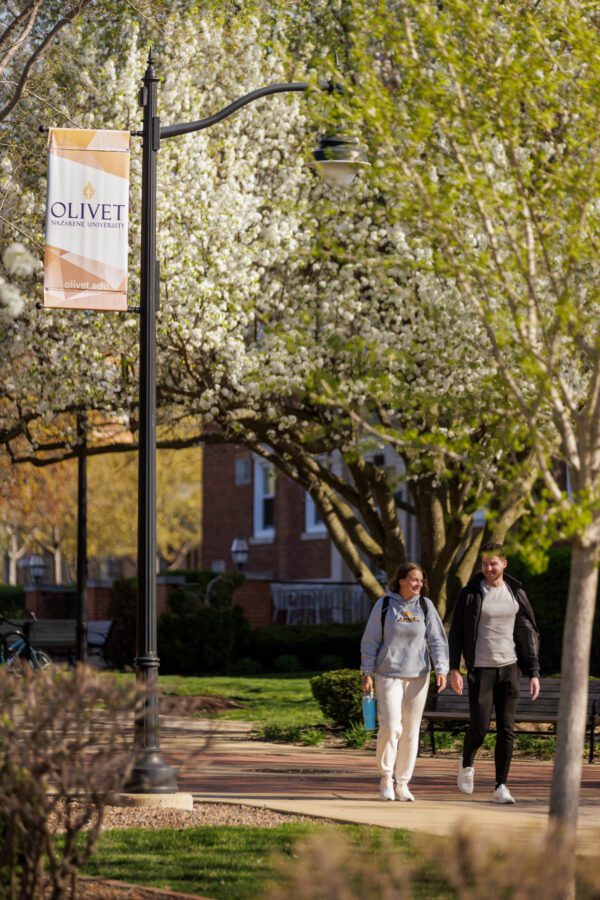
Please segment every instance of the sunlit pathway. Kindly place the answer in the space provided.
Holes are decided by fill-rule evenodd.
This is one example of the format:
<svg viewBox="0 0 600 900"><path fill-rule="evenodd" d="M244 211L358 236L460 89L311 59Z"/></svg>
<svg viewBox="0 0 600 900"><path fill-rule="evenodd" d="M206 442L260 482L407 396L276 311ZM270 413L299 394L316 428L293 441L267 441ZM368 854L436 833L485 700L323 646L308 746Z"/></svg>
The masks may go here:
<svg viewBox="0 0 600 900"><path fill-rule="evenodd" d="M372 751L336 750L249 741L249 727L240 723L194 719L178 720L166 718L162 720L161 744L166 760L177 767L180 790L192 792L198 800L251 804L342 821L412 829L434 834L449 834L462 824L469 824L492 835L502 835L508 832L538 833L547 822L552 770L552 762L515 759L511 769L510 788L517 801L516 806L499 806L491 802L493 787L493 760L481 760L476 763L476 789L471 797L459 794L456 788L457 758L423 756L418 759L411 787L416 798L416 803L384 803L377 799L378 780ZM600 855L600 763L584 763L579 817L578 848L581 853Z"/></svg>

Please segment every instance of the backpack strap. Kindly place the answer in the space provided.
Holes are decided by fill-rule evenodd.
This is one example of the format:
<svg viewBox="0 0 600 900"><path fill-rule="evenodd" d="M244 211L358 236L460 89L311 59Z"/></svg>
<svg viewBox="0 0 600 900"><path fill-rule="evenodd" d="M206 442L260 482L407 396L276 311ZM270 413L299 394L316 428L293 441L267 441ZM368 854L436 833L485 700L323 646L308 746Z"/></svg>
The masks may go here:
<svg viewBox="0 0 600 900"><path fill-rule="evenodd" d="M428 607L425 598L422 596L420 596L419 599L420 604L424 619L425 624L427 624Z"/></svg>
<svg viewBox="0 0 600 900"><path fill-rule="evenodd" d="M382 642L383 640L384 627L385 619L389 607L390 599L389 595L385 595L383 601L381 612L381 622Z"/></svg>

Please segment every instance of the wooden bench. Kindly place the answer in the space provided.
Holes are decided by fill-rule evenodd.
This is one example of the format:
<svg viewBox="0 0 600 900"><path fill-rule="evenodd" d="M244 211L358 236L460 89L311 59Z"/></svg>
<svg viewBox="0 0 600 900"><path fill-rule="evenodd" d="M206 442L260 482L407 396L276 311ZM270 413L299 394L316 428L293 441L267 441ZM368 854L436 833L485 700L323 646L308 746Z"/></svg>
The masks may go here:
<svg viewBox="0 0 600 900"><path fill-rule="evenodd" d="M540 695L534 703L530 698L528 678L521 678L515 718L515 733L546 735L555 735L558 716L558 706L561 682L561 678L542 678L540 686ZM435 738L436 725L438 731L450 731L454 733L464 729L469 720L468 684L465 677L463 695L456 694L449 685L442 694L434 694L428 702L423 717L426 724L426 731L430 736L432 752L436 753ZM596 732L600 718L600 679L589 680L588 717L586 732L589 738L589 762L594 761ZM525 726L550 725L551 731L539 731ZM494 712L492 712L492 723L494 723Z"/></svg>
<svg viewBox="0 0 600 900"><path fill-rule="evenodd" d="M30 641L32 646L46 651L51 655L65 656L72 661L76 645L76 638L77 624L75 619L37 619L31 624L30 633ZM87 644L89 654L101 656L112 625L112 620L97 620L88 622ZM13 626L3 622L0 626L0 634L6 634L15 630ZM21 630L30 620L13 620Z"/></svg>

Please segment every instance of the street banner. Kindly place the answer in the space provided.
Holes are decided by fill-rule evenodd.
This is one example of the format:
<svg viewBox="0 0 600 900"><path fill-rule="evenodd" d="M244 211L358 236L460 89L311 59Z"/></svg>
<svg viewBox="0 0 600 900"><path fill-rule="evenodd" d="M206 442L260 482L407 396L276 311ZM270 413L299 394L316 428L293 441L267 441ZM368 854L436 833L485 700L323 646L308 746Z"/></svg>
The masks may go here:
<svg viewBox="0 0 600 900"><path fill-rule="evenodd" d="M130 156L130 132L121 131L50 128L48 143L48 172L44 277L44 303L45 307L111 311L127 311L129 166Z"/></svg>

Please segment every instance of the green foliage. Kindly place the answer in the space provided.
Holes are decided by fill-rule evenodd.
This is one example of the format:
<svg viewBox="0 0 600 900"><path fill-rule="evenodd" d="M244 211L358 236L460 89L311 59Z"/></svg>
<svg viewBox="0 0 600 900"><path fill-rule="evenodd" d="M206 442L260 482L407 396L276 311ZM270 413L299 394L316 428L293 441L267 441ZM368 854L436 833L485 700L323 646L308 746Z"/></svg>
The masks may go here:
<svg viewBox="0 0 600 900"><path fill-rule="evenodd" d="M362 715L361 701L362 697L361 687L362 683L361 673L356 670L344 669L325 673L311 678L310 683L313 694L325 716L337 725L348 728L353 724L360 723Z"/></svg>
<svg viewBox="0 0 600 900"><path fill-rule="evenodd" d="M316 728L308 728L298 725L286 726L282 726L275 724L268 724L259 727L255 732L258 739L266 742L285 743L298 743L307 746L316 746L322 743L323 739L323 731Z"/></svg>
<svg viewBox="0 0 600 900"><path fill-rule="evenodd" d="M359 749L364 748L371 740L374 734L370 731L367 731L363 724L356 722L344 731L343 736L345 744L348 748Z"/></svg>
<svg viewBox="0 0 600 900"><path fill-rule="evenodd" d="M321 744L323 740L323 733L317 729L307 729L302 731L300 741L304 746L317 746Z"/></svg>
<svg viewBox="0 0 600 900"><path fill-rule="evenodd" d="M344 664L344 660L339 655L333 654L325 654L320 661L319 668L323 671L328 671L343 668Z"/></svg>
<svg viewBox="0 0 600 900"><path fill-rule="evenodd" d="M540 631L540 660L542 673L553 674L561 671L562 636L564 627L570 575L571 552L569 546L554 546L548 552L547 567L544 571L536 573L530 570L524 560L519 557L510 558L508 570L514 577L523 582L527 594L532 604ZM600 676L600 606L597 602L593 630L590 661L590 675Z"/></svg>
<svg viewBox="0 0 600 900"><path fill-rule="evenodd" d="M194 587L199 598L204 599L208 585L213 581L213 585L210 594L210 605L225 606L231 603L234 591L244 582L246 576L237 572L224 572L218 574L210 570L184 569L177 569L161 573L163 574L184 576L186 584Z"/></svg>
<svg viewBox="0 0 600 900"><path fill-rule="evenodd" d="M123 578L116 579L113 584L109 615L113 622L105 648L106 657L114 667L120 669L133 666L136 650L136 578Z"/></svg>
<svg viewBox="0 0 600 900"><path fill-rule="evenodd" d="M298 657L294 654L282 654L274 659L272 666L274 672L279 672L283 673L288 672L296 672L301 671L302 666Z"/></svg>
<svg viewBox="0 0 600 900"><path fill-rule="evenodd" d="M360 642L364 627L363 622L353 625L312 625L270 626L252 631L248 647L248 655L260 662L266 672L273 669L273 661L284 654L292 654L297 657L305 671L317 671L330 666L321 664L335 656L337 660L336 668L358 666L360 659Z"/></svg>
<svg viewBox="0 0 600 900"><path fill-rule="evenodd" d="M23 617L25 608L25 596L24 587L17 585L18 586L0 584L0 614L7 616L9 618L19 618Z"/></svg>
<svg viewBox="0 0 600 900"><path fill-rule="evenodd" d="M233 663L231 667L231 674L239 676L248 676L260 674L262 671L262 667L259 662L249 657L242 657L242 658Z"/></svg>
<svg viewBox="0 0 600 900"><path fill-rule="evenodd" d="M257 729L256 734L259 739L268 742L295 743L299 742L302 734L302 727L297 725L289 726L282 726L275 724L268 724L262 726Z"/></svg>
<svg viewBox="0 0 600 900"><path fill-rule="evenodd" d="M169 596L169 610L160 616L158 622L158 650L161 661L161 669L165 674L174 673L186 675L205 673L223 673L229 670L234 659L243 654L246 648L249 634L249 626L240 607L232 606L221 597L216 606L200 606L196 594L184 589L176 589Z"/></svg>

